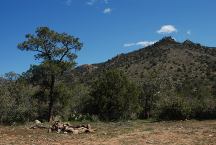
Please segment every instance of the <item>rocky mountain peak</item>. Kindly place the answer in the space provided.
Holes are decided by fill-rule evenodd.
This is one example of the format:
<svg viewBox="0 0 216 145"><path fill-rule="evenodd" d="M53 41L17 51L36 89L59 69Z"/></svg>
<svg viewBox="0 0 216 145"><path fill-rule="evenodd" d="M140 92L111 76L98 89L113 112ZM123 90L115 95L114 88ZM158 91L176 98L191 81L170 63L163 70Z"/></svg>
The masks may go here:
<svg viewBox="0 0 216 145"><path fill-rule="evenodd" d="M154 44L159 45L166 45L173 44L177 44L177 43L174 38L173 38L170 36L166 37L165 37L160 40Z"/></svg>
<svg viewBox="0 0 216 145"><path fill-rule="evenodd" d="M194 43L188 39L184 41L183 44L186 45L193 45Z"/></svg>

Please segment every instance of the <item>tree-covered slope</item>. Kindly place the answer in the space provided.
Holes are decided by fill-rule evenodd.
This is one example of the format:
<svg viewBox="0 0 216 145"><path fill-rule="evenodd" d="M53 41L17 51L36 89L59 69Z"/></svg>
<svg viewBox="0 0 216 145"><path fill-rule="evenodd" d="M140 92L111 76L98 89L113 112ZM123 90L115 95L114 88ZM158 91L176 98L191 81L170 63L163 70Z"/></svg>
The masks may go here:
<svg viewBox="0 0 216 145"><path fill-rule="evenodd" d="M166 37L150 46L125 54L121 54L103 63L89 65L85 65L77 67L70 76L73 80L80 81L85 83L90 81L103 71L108 69L117 68L123 70L127 75L131 79L138 83L142 83L146 81L155 81L163 85L167 83L172 86L180 86L189 80L199 80L207 83L207 85L212 86L216 79L216 48L206 47L192 42L188 40L182 43L177 42L170 37Z"/></svg>

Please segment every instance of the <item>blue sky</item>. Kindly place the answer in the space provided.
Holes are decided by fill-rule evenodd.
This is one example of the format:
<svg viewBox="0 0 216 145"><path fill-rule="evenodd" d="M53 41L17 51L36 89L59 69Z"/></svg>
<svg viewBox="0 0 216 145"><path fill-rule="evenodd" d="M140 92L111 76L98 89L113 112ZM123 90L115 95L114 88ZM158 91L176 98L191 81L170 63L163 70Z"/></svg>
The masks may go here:
<svg viewBox="0 0 216 145"><path fill-rule="evenodd" d="M37 26L47 26L59 32L64 32L79 37L84 44L83 49L79 52L77 61L79 65L102 62L119 54L129 52L153 43L158 40L167 35L171 35L179 41L187 39L210 46L216 46L216 1L214 0L0 0L0 51L0 75L10 71L21 73L27 70L31 64L36 64L39 62L34 60L33 54L27 52L23 52L17 49L17 43L24 41L25 34L34 32Z"/></svg>

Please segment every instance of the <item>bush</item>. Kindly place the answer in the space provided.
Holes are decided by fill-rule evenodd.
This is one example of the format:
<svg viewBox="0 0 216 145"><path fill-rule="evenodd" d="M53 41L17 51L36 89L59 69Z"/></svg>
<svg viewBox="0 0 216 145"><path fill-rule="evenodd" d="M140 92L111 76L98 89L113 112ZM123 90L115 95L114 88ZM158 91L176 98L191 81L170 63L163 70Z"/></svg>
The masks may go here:
<svg viewBox="0 0 216 145"><path fill-rule="evenodd" d="M143 119L147 119L151 117L152 117L152 110L154 107L154 105L157 99L157 95L159 91L158 87L154 84L151 82L144 82L140 88L141 90L140 101L140 105L142 108L140 115L140 118Z"/></svg>
<svg viewBox="0 0 216 145"><path fill-rule="evenodd" d="M215 119L216 117L216 101L213 97L211 98L207 98L199 100L194 100L192 111L193 111L193 118L200 119Z"/></svg>
<svg viewBox="0 0 216 145"><path fill-rule="evenodd" d="M89 102L87 110L90 114L94 114L99 116L100 119L108 121L113 120L132 119L137 117L137 114L139 110L139 102L138 98L140 93L139 92L138 88L133 83L129 81L122 71L114 70L109 70L100 76L100 78L93 83L90 95L91 95L91 99Z"/></svg>
<svg viewBox="0 0 216 145"><path fill-rule="evenodd" d="M68 120L71 121L90 121L95 122L99 120L97 116L96 115L84 114L85 115L81 114L72 114L69 118Z"/></svg>
<svg viewBox="0 0 216 145"><path fill-rule="evenodd" d="M189 102L187 102L182 98L178 97L174 97L170 98L171 97L164 97L166 98L161 98L156 104L156 108L154 110L154 114L157 119L162 120L182 120L189 119L191 115L191 109L192 109L189 104Z"/></svg>
<svg viewBox="0 0 216 145"><path fill-rule="evenodd" d="M34 91L31 87L26 85L22 82L18 80L14 81L10 80L3 84L5 85L0 86L0 123L4 123L21 122L25 122L27 121L36 119L37 114L36 107L31 96L33 96Z"/></svg>
<svg viewBox="0 0 216 145"><path fill-rule="evenodd" d="M58 96L56 102L55 107L54 109L56 110L54 115L59 115L65 120L72 120L76 118L77 118L77 116L82 116L81 118L79 117L78 117L80 121L83 118L88 118L88 116L88 115L84 115L83 113L83 109L85 106L87 100L89 100L89 91L88 87L87 87L82 84L77 84L74 86L67 86L64 84L60 84L55 90L55 95Z"/></svg>

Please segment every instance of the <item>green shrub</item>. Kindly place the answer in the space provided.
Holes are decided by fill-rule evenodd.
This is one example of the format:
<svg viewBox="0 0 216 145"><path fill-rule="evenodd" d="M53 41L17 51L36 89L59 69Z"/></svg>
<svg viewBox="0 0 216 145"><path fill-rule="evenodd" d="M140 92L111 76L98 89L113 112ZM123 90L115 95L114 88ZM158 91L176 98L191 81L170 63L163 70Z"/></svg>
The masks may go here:
<svg viewBox="0 0 216 145"><path fill-rule="evenodd" d="M102 74L98 80L96 80L92 86L91 95L92 98L89 102L87 110L90 114L94 114L99 116L100 119L108 121L111 120L132 119L137 117L137 114L139 110L139 102L138 98L140 94L138 88L133 83L129 81L125 75L121 71L115 70L110 70Z"/></svg>
<svg viewBox="0 0 216 145"><path fill-rule="evenodd" d="M216 117L216 101L213 97L211 98L205 98L201 100L195 100L194 98L193 108L192 107L193 114L193 118L200 119L215 119Z"/></svg>
<svg viewBox="0 0 216 145"><path fill-rule="evenodd" d="M83 119L88 118L88 117L88 115L83 115L83 109L85 106L86 101L89 100L89 92L88 87L85 86L81 84L77 84L74 86L67 86L64 84L60 84L55 90L55 95L58 96L56 102L55 107L54 109L56 110L54 115L58 115L62 117L65 120L73 120L74 117L71 117L75 115L76 117L74 118L77 118L77 116L82 116L81 118L79 117L78 121Z"/></svg>
<svg viewBox="0 0 216 145"><path fill-rule="evenodd" d="M3 84L5 85L0 86L0 123L4 123L21 122L25 122L30 120L34 120L37 116L37 107L36 107L32 97L34 92L34 89L31 87L18 80L14 81L10 80Z"/></svg>
<svg viewBox="0 0 216 145"><path fill-rule="evenodd" d="M162 120L182 120L189 119L191 115L191 109L189 102L186 102L183 98L177 97L164 97L166 98L161 98L156 104L156 106L154 110L154 114L157 119Z"/></svg>
<svg viewBox="0 0 216 145"><path fill-rule="evenodd" d="M82 114L76 113L78 114L71 114L71 115L68 120L71 121L91 121L95 122L99 120L97 116L95 115L91 115L87 113L88 114Z"/></svg>

